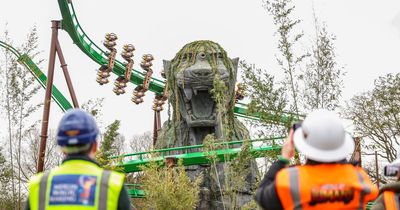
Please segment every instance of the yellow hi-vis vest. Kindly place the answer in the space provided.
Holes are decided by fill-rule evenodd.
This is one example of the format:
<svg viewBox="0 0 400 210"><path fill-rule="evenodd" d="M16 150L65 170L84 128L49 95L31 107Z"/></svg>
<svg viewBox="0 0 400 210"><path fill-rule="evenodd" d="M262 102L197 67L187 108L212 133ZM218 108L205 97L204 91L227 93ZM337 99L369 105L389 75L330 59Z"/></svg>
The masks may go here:
<svg viewBox="0 0 400 210"><path fill-rule="evenodd" d="M123 186L125 176L122 174L105 170L91 162L83 160L68 160L58 167L47 173L39 173L32 178L29 183L29 204L31 210L116 210L118 206L118 202L121 190Z"/></svg>

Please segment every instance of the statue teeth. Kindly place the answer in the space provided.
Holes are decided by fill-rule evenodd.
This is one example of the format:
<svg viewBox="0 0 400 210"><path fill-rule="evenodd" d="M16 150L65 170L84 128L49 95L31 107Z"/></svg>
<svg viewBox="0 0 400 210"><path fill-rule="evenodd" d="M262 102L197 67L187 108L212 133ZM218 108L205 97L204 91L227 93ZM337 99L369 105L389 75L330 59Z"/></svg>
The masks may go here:
<svg viewBox="0 0 400 210"><path fill-rule="evenodd" d="M185 95L188 100L191 100L192 96L193 93L191 88L185 88L184 91Z"/></svg>

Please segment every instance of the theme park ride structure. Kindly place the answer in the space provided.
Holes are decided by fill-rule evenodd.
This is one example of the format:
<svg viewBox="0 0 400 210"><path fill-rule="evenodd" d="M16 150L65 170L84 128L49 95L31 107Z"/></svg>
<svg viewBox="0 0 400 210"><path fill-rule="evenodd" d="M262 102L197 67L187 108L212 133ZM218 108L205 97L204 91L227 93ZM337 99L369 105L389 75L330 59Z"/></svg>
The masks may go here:
<svg viewBox="0 0 400 210"><path fill-rule="evenodd" d="M183 165L188 166L202 164L208 164L207 154L203 152L204 146L202 145L193 145L191 146L186 146L149 151L123 155L118 157L112 157L115 158L122 158L123 161L121 165L126 173L132 173L141 171L140 165L141 166L145 165L151 161L154 161L160 164L164 164L166 159L173 160L182 159ZM27 54L22 54L9 44L0 41L0 46L8 50L17 57L19 63L29 70L42 87L46 89L47 81L47 77ZM222 142L217 144L224 146L224 149L209 151L216 154L219 161L223 162L227 158L234 158L240 153L240 147L235 147L243 144L243 141L233 141L229 142ZM249 140L252 145L250 153L255 158L262 157L262 152L278 149L280 147L274 146L268 146L261 144L272 140L277 140L281 138L276 138L272 139L265 139ZM52 97L53 99L63 112L74 107L69 102L54 84L53 85L52 92ZM129 195L133 198L143 198L145 194L144 194L143 190L139 189L141 185L137 184L127 184ZM157 158L153 158L151 157L157 153Z"/></svg>
<svg viewBox="0 0 400 210"><path fill-rule="evenodd" d="M67 32L75 45L77 45L81 50L86 55L101 66L100 69L110 65L109 60L111 53L104 50L94 43L88 35L84 31L78 20L72 1L68 0L58 0L59 5L62 17L61 24L61 28ZM275 116L261 116L258 114L249 114L248 112L247 105L242 103L236 103L234 110L235 116L251 119L258 119L261 117L266 118ZM152 77L148 78L148 90L155 93L156 95L164 95L165 81ZM135 85L139 86L143 86L147 75L133 68L130 77L130 82ZM120 77L125 75L126 65L122 62L114 58L113 60L112 73L113 73ZM281 117L280 121L285 122L291 121L290 113L284 113Z"/></svg>
<svg viewBox="0 0 400 210"><path fill-rule="evenodd" d="M122 165L127 173L140 171L139 165L144 165L150 161L150 156L155 153L161 154L155 159L151 159L163 164L168 159L182 159L185 166L188 165L206 164L208 160L202 151L203 145L195 145L193 146L188 146L164 149L157 150L124 155L120 157L132 159L125 161ZM109 64L109 55L92 42L88 36L84 32L79 24L71 1L63 0L58 0L63 17L61 28L65 30L69 33L75 44L86 54L96 62L103 66ZM34 63L26 54L21 54L13 47L5 43L0 41L0 46L10 51L17 57L19 62L27 68L41 85L44 89L48 83L46 76ZM212 151L216 153L221 161L226 157L235 157L240 150L240 147L236 148L229 148L229 145L242 145L244 141L236 141L234 142L223 142L218 144L227 144L227 149ZM54 85L50 85L52 88L50 92L53 99L59 106L62 111L72 108L71 104ZM261 116L257 114L248 115L246 104L236 103L234 111L236 116L258 120L260 117L264 118L267 116ZM151 78L149 82L149 90L159 95L164 94L164 82L155 78ZM128 80L137 85L143 84L146 75L133 69L133 76ZM278 147L264 146L252 146L251 153L253 157L260 157L259 151L266 151L276 149ZM139 198L144 196L144 192L137 188L141 185L127 184L131 188L128 193L133 197ZM119 76L126 74L126 69L121 62L117 61L112 71ZM293 118L283 115L280 120L283 124L294 119ZM252 143L263 142L266 140L251 140ZM58 42L57 40L55 51L57 51ZM194 148L197 152L192 152ZM178 155L175 151L180 151ZM76 107L78 106L76 101Z"/></svg>
<svg viewBox="0 0 400 210"><path fill-rule="evenodd" d="M145 74L131 68L130 61L131 56L123 56L123 57L129 64L125 64L115 59L116 51L114 47L116 44L115 42L117 38L114 34L109 34L106 36L105 47L111 52L106 52L94 43L84 31L78 21L72 2L65 0L60 0L58 1L62 17L61 28L67 31L74 43L88 56L97 63L101 65L98 75L97 81L101 84L107 83L107 80L101 80L107 78L111 72L115 73L118 77L118 78L115 84L119 89L114 88L114 92L122 94L124 91L119 92L121 87L126 85L119 85L122 80L124 84L128 80L137 86L134 92L133 102L137 104L141 102L143 99L144 92L148 90L155 93L157 105L163 104L160 100L165 100L167 93L166 82L151 77L152 70L148 68L151 66L151 60L150 56L144 56L144 61L141 66L146 72ZM251 119L257 119L261 118L266 119L276 120L277 116L262 116L258 114L249 115L246 104L237 103L234 107L234 112L235 116L243 117ZM155 114L155 127L154 131L155 141L161 126L160 120L157 116L161 110L156 107L153 107ZM279 116L278 121L284 124L289 124L293 120L293 115L287 113ZM127 45L124 47L125 55L127 55L132 52L134 48ZM237 151L239 149L234 149L233 152ZM271 147L265 147L269 149Z"/></svg>
<svg viewBox="0 0 400 210"><path fill-rule="evenodd" d="M204 154L200 152L192 153L189 151L192 149L196 149L203 148L203 145L198 145L196 146L192 146L172 148L128 154L112 158L127 158L132 159L124 162L123 166L127 173L141 171L139 165L144 165L150 161L149 157L153 154L159 154L158 158L153 160L160 164L164 163L166 158L174 159L182 157L184 165L201 164L207 163L208 159L204 157ZM34 77L43 88L46 88L47 78L45 74L40 70L27 54L22 54L12 46L4 42L0 41L0 47L4 48L17 57L19 63L25 67ZM52 93L52 97L63 112L73 107L71 104L53 84ZM145 195L144 191L140 189L141 185L139 184L127 184L129 195L133 198L143 198ZM218 155L219 159L225 158L227 153L232 156L229 158L234 158L234 155L237 155L238 148L230 150L229 149L214 151ZM257 157L257 151L263 151L270 149L275 149L272 147L265 147L259 146L257 147L252 147L251 153L253 157ZM219 144L229 144L231 145L243 143L241 141L221 143ZM172 151L182 151L182 154L178 155L168 155ZM252 144L258 141L262 142L263 140L251 140ZM367 209L371 208L372 203L368 203Z"/></svg>
<svg viewBox="0 0 400 210"><path fill-rule="evenodd" d="M45 89L47 84L47 77L27 54L22 54L16 49L10 45L4 42L0 41L0 47L2 47L9 51L15 56L16 56L18 62L26 68L34 77L41 86ZM58 89L55 85L53 85L52 90L52 98L63 112L74 107L71 104Z"/></svg>
<svg viewBox="0 0 400 210"><path fill-rule="evenodd" d="M59 28L63 28L67 25L65 19L62 21L52 21L52 41L50 51L49 67L48 78L33 62L28 55L19 53L17 50L5 43L1 42L1 46L12 52L25 67L27 67L37 80L46 90L45 109L43 122L48 122L48 114L50 103L48 96L51 96L58 105L64 111L73 107L70 102L66 99L56 87L52 85L52 80L54 72L54 65L56 53L59 55L61 66L64 72L71 95L72 100L74 103L74 107L78 107L78 105L72 86L57 37ZM193 146L179 147L134 154L125 155L125 157L131 157L138 156L138 160L132 160L124 162L124 168L129 172L134 172L138 170L137 165L144 165L150 160L145 158L146 154L161 153L161 157L157 161L164 159L173 159L182 158L184 165L189 165L204 164L208 161L205 156L201 151L203 147L202 145L195 145ZM80 29L83 35L77 36L76 40L71 36L77 45L88 55L98 63L102 64L102 67L110 65L109 58L110 56L95 45L86 35L80 27L75 14L69 18L75 17L74 21L76 24L73 28L77 31L68 31L69 34L77 34ZM139 85L145 83L146 75L134 70L131 77L126 77L126 67L124 70L121 62L116 61L113 71L118 73L117 69L122 69L120 76L124 76L134 83ZM163 81L151 77L147 85L149 90L159 95L165 94L165 86ZM237 103L235 107L235 115L241 117L252 119L257 119L261 117L256 114L251 116L247 114L246 104ZM241 148L231 148L227 147L226 149L215 151L221 161L224 161L224 157L237 155ZM259 155L258 151L272 150L276 148L268 146L253 147L252 155L257 158ZM132 197L143 197L143 192L136 189L132 189L129 191ZM230 142L225 145L241 145L243 141ZM282 123L287 123L290 119L284 115L281 119ZM126 46L126 53L133 51L132 47ZM145 56L144 61L149 62L152 60L149 56ZM95 50L89 46L96 46L100 53ZM141 65L143 69L149 69L144 62L144 65ZM38 170L43 167L38 162ZM73 10L72 2L68 8ZM255 140L251 142L261 142L261 140ZM47 125L41 128L47 130ZM126 56L128 62L129 64L129 56ZM84 40L90 40L89 44ZM197 152L191 152L194 148ZM166 155L173 152L173 155ZM116 41L111 39L110 41ZM96 61L94 58L98 58ZM44 138L46 135L42 135Z"/></svg>
<svg viewBox="0 0 400 210"><path fill-rule="evenodd" d="M50 96L53 98L63 111L72 108L71 104L65 98L57 88L53 88L52 81L56 52L59 56L64 73L68 73L57 38L58 29L61 28L67 31L74 42L83 52L103 67L109 65L110 54L102 50L95 44L91 40L84 32L79 24L71 2L59 0L59 4L63 17L63 21L53 21L52 30L53 28L53 36L50 53L48 80L46 77L27 55L22 55L13 48L2 42L2 46L14 53L18 58L34 75L38 81L46 90L46 98L45 102L48 102L47 109L45 105L45 109L49 110ZM115 59L115 66L113 66L112 71L121 77L125 76L124 79L129 78L130 82L139 86L143 86L147 79L148 84L147 88L158 96L165 96L165 82L154 78L148 77L148 74L142 74L134 69L129 77L126 76L126 72L127 66ZM189 152L195 148L199 151L203 146L198 145L192 146L164 149L162 152L164 158L182 158L184 163L188 165L200 164L207 161L201 152ZM234 110L235 116L243 117L251 119L258 119L261 117L265 118L267 116L259 116L258 114L248 115L246 104L236 103ZM142 165L146 163L147 159L143 159L144 153L140 154L128 154L127 157L137 155L140 161L126 161L126 168L132 167L135 168L135 165ZM219 151L215 151L220 157L228 155L236 155L240 149L241 148L229 148ZM68 86L74 103L74 107L79 107L76 98L74 97L72 85L70 86L69 76L66 76ZM283 114L279 120L283 123L287 123L294 119ZM259 151L274 149L273 147L267 146L255 147L254 152ZM236 142L230 142L229 145L240 145L244 142L238 141ZM174 155L168 156L164 156L169 151L174 151ZM149 62L152 60L149 56L145 56L144 61ZM131 196L140 195L133 190ZM146 70L149 66L145 64L141 67ZM133 51L128 45L126 52ZM43 122L49 122L45 118L45 113ZM129 61L129 56L126 56L125 60ZM175 151L183 151L179 155ZM254 157L257 157L256 153L252 153ZM154 153L154 151L145 153ZM161 111L156 109L155 112ZM134 168L131 172L135 172ZM156 152L160 152L158 149Z"/></svg>
<svg viewBox="0 0 400 210"><path fill-rule="evenodd" d="M36 65L29 57L27 54L22 54L12 46L4 42L0 41L0 46L4 48L10 52L18 58L18 62L30 70L34 77L41 85L45 89L46 93L45 92L44 108L42 120L41 139L39 149L39 156L37 166L37 172L43 171L44 160L45 156L45 150L47 137L49 117L51 100L52 97L63 111L73 107L68 101L55 86L53 91L53 82L55 59L57 53L64 74L69 92L75 108L79 107L78 103L71 80L65 60L57 37L58 35L59 21L52 21L52 37L50 51L49 65L47 77Z"/></svg>

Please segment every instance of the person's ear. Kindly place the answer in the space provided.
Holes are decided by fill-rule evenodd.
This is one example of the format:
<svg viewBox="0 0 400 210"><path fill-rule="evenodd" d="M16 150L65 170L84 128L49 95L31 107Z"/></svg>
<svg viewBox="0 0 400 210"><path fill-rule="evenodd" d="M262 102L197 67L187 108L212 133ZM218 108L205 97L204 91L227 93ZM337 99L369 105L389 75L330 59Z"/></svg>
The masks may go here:
<svg viewBox="0 0 400 210"><path fill-rule="evenodd" d="M97 152L98 148L98 143L96 142L92 144L92 148L91 149L93 153Z"/></svg>

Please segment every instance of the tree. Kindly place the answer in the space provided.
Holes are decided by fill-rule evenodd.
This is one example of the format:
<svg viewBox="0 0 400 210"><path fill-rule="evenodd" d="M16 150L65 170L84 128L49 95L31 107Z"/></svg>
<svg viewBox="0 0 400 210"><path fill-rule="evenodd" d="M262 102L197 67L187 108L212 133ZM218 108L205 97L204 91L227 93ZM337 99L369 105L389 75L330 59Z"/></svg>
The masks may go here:
<svg viewBox="0 0 400 210"><path fill-rule="evenodd" d="M146 193L146 197L144 199L143 206L137 206L138 208L151 209L178 210L194 209L199 200L200 185L202 181L202 176L197 177L193 182L186 174L185 168L182 164L182 160L178 160L177 167L160 167L156 162L151 162L146 166L142 167L144 175L141 180L143 184L143 189Z"/></svg>
<svg viewBox="0 0 400 210"><path fill-rule="evenodd" d="M337 109L343 86L343 82L342 78L345 74L342 67L339 66L336 61L336 56L334 42L336 38L333 34L328 33L326 23L319 23L314 10L314 18L315 32L314 43L312 44L311 55L308 60L308 65L301 79L304 81L303 101L304 107L309 111L320 108L324 108L330 110Z"/></svg>
<svg viewBox="0 0 400 210"><path fill-rule="evenodd" d="M247 94L250 100L248 107L249 113L252 114L258 113L260 117L260 121L248 121L252 126L261 127L258 134L259 137L267 137L279 135L285 135L286 131L285 127L282 127L279 121L287 104L287 97L285 93L284 88L275 82L275 78L265 70L263 69L256 68L254 64L252 65L243 60L239 62L239 67L243 72L242 78L246 88Z"/></svg>
<svg viewBox="0 0 400 210"><path fill-rule="evenodd" d="M9 153L10 163L12 167L14 164L13 155L14 157L13 148L13 143L12 145L13 136L12 127L15 127L12 123L12 119L13 113L16 113L15 107L11 105L14 101L11 93L9 87L11 84L10 80L12 75L7 74L10 72L10 68L16 67L16 63L9 51L3 49L4 57L4 65L5 67L2 73L2 77L5 78L0 81L6 81L1 85L4 87L2 93L2 106L6 113L8 128L8 133ZM11 167L11 189L12 201L14 207L15 205L15 192L14 175L14 171ZM12 43L8 35L7 29L4 33L4 40L8 43Z"/></svg>
<svg viewBox="0 0 400 210"><path fill-rule="evenodd" d="M104 134L103 133L103 138L101 142L100 149L97 154L96 158L99 164L104 168L112 168L112 162L110 158L111 157L118 154L118 152L116 148L116 141L119 135L118 131L120 126L120 120L116 120L108 126L107 125L106 130Z"/></svg>
<svg viewBox="0 0 400 210"><path fill-rule="evenodd" d="M375 86L372 90L355 96L348 102L343 110L343 115L352 120L356 134L366 140L363 143L364 149L366 150L365 155L374 155L374 151L378 151L378 156L389 162L394 161L397 157L397 153L399 144L400 132L400 73L395 74L388 74L375 80L374 84Z"/></svg>
<svg viewBox="0 0 400 210"><path fill-rule="evenodd" d="M151 151L153 147L153 141L152 132L148 131L141 134L132 136L128 141L128 142L129 153L134 153L147 151ZM130 183L139 184L143 178L143 172L137 172L139 173L134 173L126 174L126 183ZM135 199L134 203L136 207L141 207L146 203L145 201L144 203L142 199ZM146 154L148 155L143 155L142 158L151 158L153 154ZM130 160L137 157L133 156L130 156L132 157L127 157L123 159L125 160Z"/></svg>
<svg viewBox="0 0 400 210"><path fill-rule="evenodd" d="M12 179L12 175L11 177L12 172L12 168L10 164L6 162L6 158L4 156L2 151L2 147L0 147L0 209L12 209L14 206L13 194L12 194L10 182Z"/></svg>
<svg viewBox="0 0 400 210"><path fill-rule="evenodd" d="M132 152L138 152L149 151L152 149L153 145L152 146L153 142L152 132L150 131L148 131L141 134L132 136L132 137L129 141L129 146Z"/></svg>
<svg viewBox="0 0 400 210"><path fill-rule="evenodd" d="M102 122L101 121L104 98L93 98L95 99L90 99L87 101L83 103L82 102L81 108L91 114L95 119L99 127L103 127L101 126Z"/></svg>
<svg viewBox="0 0 400 210"><path fill-rule="evenodd" d="M263 5L271 15L276 28L276 33L278 37L278 49L281 53L276 58L278 63L281 67L285 75L285 79L283 82L285 90L289 90L291 97L289 109L297 114L300 113L299 105L298 86L297 78L303 61L309 54L296 53L296 48L304 34L303 32L296 32L296 27L300 24L301 20L292 17L292 13L295 8L293 5L292 0L263 0Z"/></svg>
<svg viewBox="0 0 400 210"><path fill-rule="evenodd" d="M18 170L18 174L16 178L18 182L18 209L21 208L22 195L21 194L21 158L22 142L25 138L25 131L31 127L28 120L31 114L35 112L42 104L34 104L32 100L40 88L40 86L30 72L22 66L18 64L18 62L14 56L10 52L6 51L5 54L5 70L2 75L4 79L5 83L3 84L5 92L3 94L3 101L2 105L6 113L8 124L8 135L10 147L10 159L16 158L16 165L12 159L11 164L14 168L12 173L12 177L15 177L14 170ZM17 50L27 55L31 58L34 59L40 54L37 49L38 36L35 25L28 34L26 41ZM7 42L10 42L7 30L4 35ZM16 144L16 154L11 147ZM40 60L35 64L39 65L44 60Z"/></svg>
<svg viewBox="0 0 400 210"><path fill-rule="evenodd" d="M27 152L21 158L21 174L22 172L21 180L26 183L32 175L36 173L38 158L38 154L40 142L40 131L35 124L31 129L27 130L24 136L26 136L25 140L26 144L24 146L24 150ZM46 142L46 147L44 165L44 171L46 171L57 166L61 163L64 156L60 149L58 147L56 139L56 133L54 130L50 130L48 134L48 138Z"/></svg>

